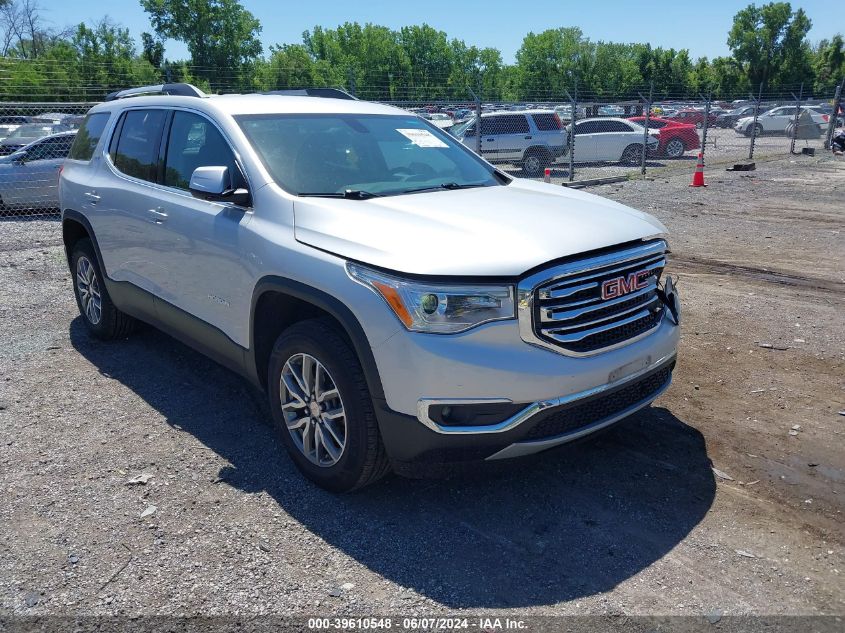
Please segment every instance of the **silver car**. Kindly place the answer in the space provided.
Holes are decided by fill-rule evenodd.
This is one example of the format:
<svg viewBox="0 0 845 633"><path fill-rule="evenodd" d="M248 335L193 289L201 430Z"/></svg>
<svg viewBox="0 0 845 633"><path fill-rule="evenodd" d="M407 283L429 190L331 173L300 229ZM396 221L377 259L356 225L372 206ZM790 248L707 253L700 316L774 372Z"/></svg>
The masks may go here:
<svg viewBox="0 0 845 633"><path fill-rule="evenodd" d="M0 157L0 210L29 209L55 209L59 208L58 191L58 182L59 170L67 156L77 132L64 132L39 139L12 154Z"/></svg>
<svg viewBox="0 0 845 633"><path fill-rule="evenodd" d="M679 305L673 282L663 273L668 249L665 226L647 214L585 192L508 176L422 118L392 107L355 100L340 91L313 97L265 94L210 96L184 83L126 92L92 109L78 133L60 178L63 237L81 322L96 338L119 339L128 336L136 319L151 323L236 371L264 391L278 436L301 473L329 490L346 491L370 484L391 470L407 473L432 464L506 459L544 451L604 429L648 405L670 385L679 334Z"/></svg>

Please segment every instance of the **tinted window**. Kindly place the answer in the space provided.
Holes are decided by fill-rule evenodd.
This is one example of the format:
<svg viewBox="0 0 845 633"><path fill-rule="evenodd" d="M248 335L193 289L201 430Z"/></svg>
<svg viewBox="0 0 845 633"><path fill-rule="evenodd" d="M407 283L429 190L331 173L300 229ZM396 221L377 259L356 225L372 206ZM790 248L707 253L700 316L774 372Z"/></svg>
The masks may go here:
<svg viewBox="0 0 845 633"><path fill-rule="evenodd" d="M196 168L203 166L225 166L229 168L230 177L236 178L240 175L233 152L219 131L208 119L193 113L176 111L171 125L166 152L164 184L170 186L187 190L191 176ZM233 181L235 187L245 186L242 182Z"/></svg>
<svg viewBox="0 0 845 633"><path fill-rule="evenodd" d="M593 133L598 132L597 121L586 121L582 123L576 123L575 135L585 134L589 134Z"/></svg>
<svg viewBox="0 0 845 633"><path fill-rule="evenodd" d="M73 135L64 136L46 139L37 143L26 151L26 160L30 161L39 160L47 160L62 159L67 157L74 139Z"/></svg>
<svg viewBox="0 0 845 633"><path fill-rule="evenodd" d="M132 110L125 114L116 145L111 154L115 167L126 175L149 181L155 181L159 141L165 116L165 110Z"/></svg>
<svg viewBox="0 0 845 633"><path fill-rule="evenodd" d="M620 121L596 121L596 132L602 133L607 132L628 132L632 131L628 125Z"/></svg>
<svg viewBox="0 0 845 633"><path fill-rule="evenodd" d="M539 114L533 114L532 118L539 131L544 131L561 130L561 125L560 120L557 115L549 113L543 113Z"/></svg>
<svg viewBox="0 0 845 633"><path fill-rule="evenodd" d="M650 119L649 122L649 126L648 124L649 129L660 129L666 126L666 122L662 121L657 121ZM641 121L643 122L638 122L641 124L645 121Z"/></svg>
<svg viewBox="0 0 845 633"><path fill-rule="evenodd" d="M494 127L493 134L526 134L530 132L529 123L524 115L504 115L502 116L491 117L491 121ZM482 129L485 127L482 124Z"/></svg>
<svg viewBox="0 0 845 633"><path fill-rule="evenodd" d="M69 158L79 160L90 160L92 157L106 125L110 117L110 113L96 113L87 116L80 127L70 151Z"/></svg>

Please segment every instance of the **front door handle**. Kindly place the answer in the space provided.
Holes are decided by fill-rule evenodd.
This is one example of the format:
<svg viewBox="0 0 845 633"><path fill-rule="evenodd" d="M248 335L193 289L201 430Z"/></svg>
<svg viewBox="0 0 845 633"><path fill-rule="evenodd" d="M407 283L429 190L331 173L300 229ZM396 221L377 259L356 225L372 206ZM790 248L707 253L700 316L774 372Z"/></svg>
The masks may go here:
<svg viewBox="0 0 845 633"><path fill-rule="evenodd" d="M95 204L100 201L101 197L94 192L90 192L86 192L84 193L84 197L86 197L91 204Z"/></svg>
<svg viewBox="0 0 845 633"><path fill-rule="evenodd" d="M493 138L489 138L485 140L487 140L487 142L494 142L495 139Z"/></svg>

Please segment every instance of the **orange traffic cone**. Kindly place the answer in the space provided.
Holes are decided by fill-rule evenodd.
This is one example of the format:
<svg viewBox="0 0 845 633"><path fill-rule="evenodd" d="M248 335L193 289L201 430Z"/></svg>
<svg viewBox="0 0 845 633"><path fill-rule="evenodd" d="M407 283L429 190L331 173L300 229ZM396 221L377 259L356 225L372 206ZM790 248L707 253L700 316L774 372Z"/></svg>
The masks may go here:
<svg viewBox="0 0 845 633"><path fill-rule="evenodd" d="M703 153L698 153L698 160L692 181L689 187L705 187L707 186L704 181L704 172Z"/></svg>

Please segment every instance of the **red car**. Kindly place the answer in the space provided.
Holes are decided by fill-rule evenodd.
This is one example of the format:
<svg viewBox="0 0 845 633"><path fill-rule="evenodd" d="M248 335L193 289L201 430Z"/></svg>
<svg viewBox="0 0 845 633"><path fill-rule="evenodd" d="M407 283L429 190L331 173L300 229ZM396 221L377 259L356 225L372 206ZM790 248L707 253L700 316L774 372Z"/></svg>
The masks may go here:
<svg viewBox="0 0 845 633"><path fill-rule="evenodd" d="M672 119L656 117L649 117L648 127L650 135L657 137L660 142L656 151L657 155L665 156L671 158L677 158L683 155L686 151L700 149L700 142L695 125L680 123ZM643 126L645 122L645 116L629 117L629 120Z"/></svg>
<svg viewBox="0 0 845 633"><path fill-rule="evenodd" d="M683 124L693 124L696 128L701 129L705 118L703 110L691 109L683 109L670 116L664 117L668 120ZM708 119L708 127L713 125L717 118L716 112L710 112Z"/></svg>

